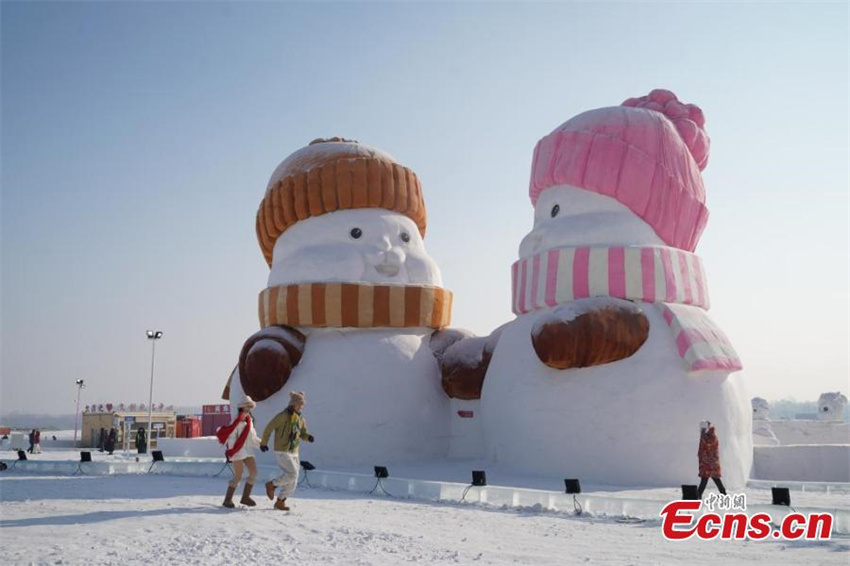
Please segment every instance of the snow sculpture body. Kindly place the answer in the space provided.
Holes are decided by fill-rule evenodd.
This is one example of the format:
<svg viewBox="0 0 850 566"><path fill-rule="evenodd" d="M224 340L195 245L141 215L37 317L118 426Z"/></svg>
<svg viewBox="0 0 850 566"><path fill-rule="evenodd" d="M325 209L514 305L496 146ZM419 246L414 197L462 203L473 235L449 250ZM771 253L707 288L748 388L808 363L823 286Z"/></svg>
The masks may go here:
<svg viewBox="0 0 850 566"><path fill-rule="evenodd" d="M441 371L453 371L442 359L446 349L469 338L469 333L444 329L450 322L452 294L442 288L441 272L424 247L425 207L417 175L385 153L356 142L336 138L316 141L285 159L273 173L257 215L257 235L270 269L267 288L259 294L260 331L245 342L224 397L239 400L245 392L258 403L254 413L258 430L287 406L291 390L307 392L310 429L318 441L306 449L310 459L321 465L365 465L414 457L444 456L448 447L449 399L441 386Z"/></svg>
<svg viewBox="0 0 850 566"><path fill-rule="evenodd" d="M754 397L751 402L753 411L753 421L770 421L770 405L764 398L758 397Z"/></svg>
<svg viewBox="0 0 850 566"><path fill-rule="evenodd" d="M828 392L820 395L818 402L818 406L817 419L824 421L843 421L844 410L847 404L847 398L839 392Z"/></svg>
<svg viewBox="0 0 850 566"><path fill-rule="evenodd" d="M700 170L707 164L709 143L700 108L680 103L672 93L658 89L645 98L627 100L623 106L591 110L569 120L538 142L533 158L530 195L535 208L534 227L520 244L519 259L512 267L513 309L518 317L502 329L484 381L481 403L488 454L499 462L539 473L580 478L588 482L624 485L676 485L688 482L697 473L698 422L708 420L715 424L720 441L725 483L741 487L748 477L752 458L752 412L740 374L741 364L726 336L707 316L708 297L702 261L692 253L708 218Z"/></svg>

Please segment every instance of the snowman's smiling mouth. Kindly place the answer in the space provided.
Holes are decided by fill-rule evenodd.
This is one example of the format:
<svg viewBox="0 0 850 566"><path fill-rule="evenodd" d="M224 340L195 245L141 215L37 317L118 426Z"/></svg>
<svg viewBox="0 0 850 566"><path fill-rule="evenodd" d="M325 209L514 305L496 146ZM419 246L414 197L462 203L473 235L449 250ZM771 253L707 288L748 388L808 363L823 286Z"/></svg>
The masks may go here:
<svg viewBox="0 0 850 566"><path fill-rule="evenodd" d="M376 266L375 267L376 271L383 275L392 277L397 275L400 269L398 265L390 264L381 264Z"/></svg>

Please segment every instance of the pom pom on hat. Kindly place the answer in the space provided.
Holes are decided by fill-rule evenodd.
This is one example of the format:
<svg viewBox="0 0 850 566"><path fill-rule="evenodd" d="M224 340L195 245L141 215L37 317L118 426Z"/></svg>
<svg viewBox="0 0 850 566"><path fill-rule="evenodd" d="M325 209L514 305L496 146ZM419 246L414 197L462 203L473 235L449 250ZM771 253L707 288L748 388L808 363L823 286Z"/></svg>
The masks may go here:
<svg viewBox="0 0 850 566"><path fill-rule="evenodd" d="M694 104L684 104L679 101L674 93L668 90L660 89L655 89L645 96L637 98L630 98L623 102L621 106L653 110L665 115L675 126L678 132L702 172L707 165L709 154L710 140L704 128L705 120L702 110Z"/></svg>

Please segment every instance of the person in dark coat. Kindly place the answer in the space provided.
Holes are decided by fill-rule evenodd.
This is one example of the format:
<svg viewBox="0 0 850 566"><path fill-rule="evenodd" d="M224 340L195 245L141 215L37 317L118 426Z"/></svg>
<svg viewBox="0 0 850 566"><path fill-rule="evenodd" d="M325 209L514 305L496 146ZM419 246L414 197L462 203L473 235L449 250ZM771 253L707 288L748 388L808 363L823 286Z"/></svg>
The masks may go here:
<svg viewBox="0 0 850 566"><path fill-rule="evenodd" d="M99 441L98 445L99 449L100 452L104 452L106 440L106 431L104 427L101 427L100 430Z"/></svg>
<svg viewBox="0 0 850 566"><path fill-rule="evenodd" d="M135 440L137 449L139 454L145 454L147 451L147 437L145 429L140 426L137 431Z"/></svg>
<svg viewBox="0 0 850 566"><path fill-rule="evenodd" d="M701 499L710 477L713 480L721 494L726 494L725 488L721 480L721 468L719 454L719 441L716 434L714 425L708 421L703 421L700 425L700 440L698 452L699 472L699 476L701 479L698 489L699 498Z"/></svg>
<svg viewBox="0 0 850 566"><path fill-rule="evenodd" d="M33 453L35 441L35 429L33 429L29 434L28 438L29 442L29 447L27 451L31 454Z"/></svg>
<svg viewBox="0 0 850 566"><path fill-rule="evenodd" d="M105 443L105 449L111 456L114 451L117 433L115 428L111 428L108 436Z"/></svg>

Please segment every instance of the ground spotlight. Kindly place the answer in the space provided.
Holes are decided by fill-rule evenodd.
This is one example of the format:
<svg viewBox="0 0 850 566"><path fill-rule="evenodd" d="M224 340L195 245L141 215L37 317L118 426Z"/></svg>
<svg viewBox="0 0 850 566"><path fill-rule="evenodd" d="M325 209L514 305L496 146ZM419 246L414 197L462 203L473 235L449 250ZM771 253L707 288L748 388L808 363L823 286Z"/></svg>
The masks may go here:
<svg viewBox="0 0 850 566"><path fill-rule="evenodd" d="M300 462L301 467L305 470L307 471L311 471L315 469L315 467L311 462L304 460Z"/></svg>
<svg viewBox="0 0 850 566"><path fill-rule="evenodd" d="M472 470L472 485L478 487L486 486L487 484L486 476L486 472L482 470Z"/></svg>
<svg viewBox="0 0 850 566"><path fill-rule="evenodd" d="M576 515L582 515L583 509L576 496L576 495L581 493L581 488L579 479L575 478L568 478L564 480L566 494L571 494L573 497L574 511Z"/></svg>
<svg viewBox="0 0 850 566"><path fill-rule="evenodd" d="M382 479L385 479L389 477L388 469L384 466L374 466L374 474L377 479L376 483L374 487L369 493L372 494L376 492L379 489L385 494L389 496L393 496L387 492L382 483Z"/></svg>
<svg viewBox="0 0 850 566"><path fill-rule="evenodd" d="M163 454L161 450L155 450L151 452L152 456L152 462L149 468L148 473L150 473L152 469L157 462L164 462L164 458Z"/></svg>
<svg viewBox="0 0 850 566"><path fill-rule="evenodd" d="M83 473L82 466L83 463L92 463L91 452L87 451L80 451L80 458L77 469L72 473L72 476L78 473Z"/></svg>
<svg viewBox="0 0 850 566"><path fill-rule="evenodd" d="M682 496L682 500L700 500L698 486L694 485L681 485Z"/></svg>

